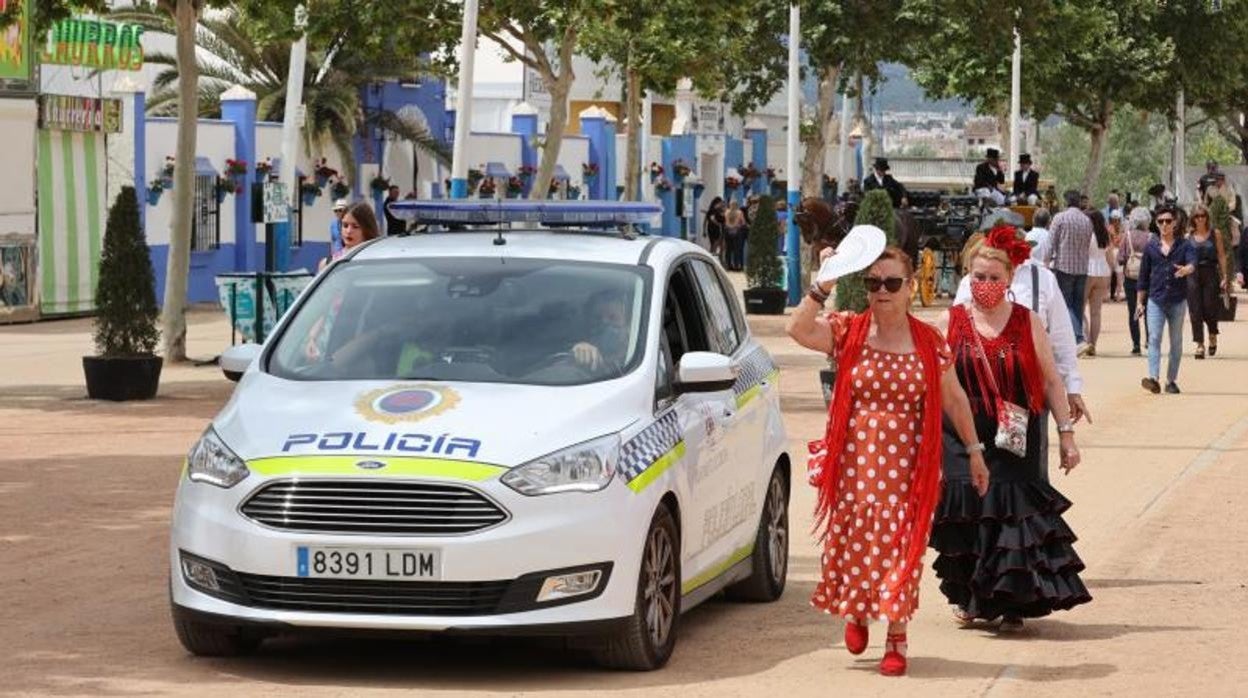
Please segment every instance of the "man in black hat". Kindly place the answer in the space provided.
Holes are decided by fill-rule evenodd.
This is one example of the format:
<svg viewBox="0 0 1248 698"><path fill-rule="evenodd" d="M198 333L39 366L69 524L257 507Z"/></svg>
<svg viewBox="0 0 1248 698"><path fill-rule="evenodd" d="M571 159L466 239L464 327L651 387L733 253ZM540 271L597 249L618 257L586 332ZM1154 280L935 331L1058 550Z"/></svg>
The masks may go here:
<svg viewBox="0 0 1248 698"><path fill-rule="evenodd" d="M985 160L976 167L973 185L973 193L982 198L989 198L998 206L1004 205L1005 201L1004 185L1005 177L1000 165L1000 152L995 148L987 148Z"/></svg>
<svg viewBox="0 0 1248 698"><path fill-rule="evenodd" d="M894 208L906 206L906 191L903 185L889 174L890 167L886 158L880 157L874 161L871 174L864 178L863 185L864 192L869 192L876 189L884 189L890 197Z"/></svg>
<svg viewBox="0 0 1248 698"><path fill-rule="evenodd" d="M1038 189L1039 177L1038 172L1032 169L1032 160L1030 154L1024 152L1018 157L1019 169L1014 172L1013 181L1013 193L1019 200L1034 204L1033 197L1037 199L1039 194Z"/></svg>

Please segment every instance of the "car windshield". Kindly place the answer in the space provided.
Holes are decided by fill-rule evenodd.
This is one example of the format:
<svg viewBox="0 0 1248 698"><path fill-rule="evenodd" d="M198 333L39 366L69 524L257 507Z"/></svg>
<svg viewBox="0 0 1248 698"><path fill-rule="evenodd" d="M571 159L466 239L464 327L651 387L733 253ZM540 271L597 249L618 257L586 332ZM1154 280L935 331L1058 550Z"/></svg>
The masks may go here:
<svg viewBox="0 0 1248 698"><path fill-rule="evenodd" d="M274 375L295 380L413 379L541 385L576 385L611 379L631 371L643 356L650 273L645 267L536 259L467 258L436 258L376 261L353 261L337 266L313 290L277 340L267 368Z"/></svg>

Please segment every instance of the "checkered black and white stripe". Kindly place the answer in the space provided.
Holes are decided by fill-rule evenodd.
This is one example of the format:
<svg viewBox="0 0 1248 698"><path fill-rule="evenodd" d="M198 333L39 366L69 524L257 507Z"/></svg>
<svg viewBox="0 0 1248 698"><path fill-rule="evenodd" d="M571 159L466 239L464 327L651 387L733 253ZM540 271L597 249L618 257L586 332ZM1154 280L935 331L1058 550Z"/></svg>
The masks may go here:
<svg viewBox="0 0 1248 698"><path fill-rule="evenodd" d="M679 420L676 410L672 408L651 425L625 443L621 450L620 469L626 481L630 482L639 476L657 460L677 445L681 438Z"/></svg>
<svg viewBox="0 0 1248 698"><path fill-rule="evenodd" d="M774 371L776 367L767 352L760 347L748 355L741 363L740 371L733 388L734 394L739 396L761 382L769 374Z"/></svg>

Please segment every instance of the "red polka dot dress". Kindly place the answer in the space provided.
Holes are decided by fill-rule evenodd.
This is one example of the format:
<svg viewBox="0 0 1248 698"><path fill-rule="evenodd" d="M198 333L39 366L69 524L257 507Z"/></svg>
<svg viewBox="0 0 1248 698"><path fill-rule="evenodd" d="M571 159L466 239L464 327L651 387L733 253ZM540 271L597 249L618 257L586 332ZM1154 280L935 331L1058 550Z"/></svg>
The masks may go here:
<svg viewBox="0 0 1248 698"><path fill-rule="evenodd" d="M904 516L914 468L918 461L923 419L923 399L926 382L919 354L895 354L866 347L850 374L852 407L839 471L838 498L832 510L822 558L822 577L812 597L812 605L827 612L858 619L883 619L906 623L917 608L921 566L915 566L910 583L898 585L891 596L887 585L904 556L901 544L907 537L910 524ZM815 442L811 471L819 471L818 463L829 454ZM947 345L939 347L942 371L950 366Z"/></svg>

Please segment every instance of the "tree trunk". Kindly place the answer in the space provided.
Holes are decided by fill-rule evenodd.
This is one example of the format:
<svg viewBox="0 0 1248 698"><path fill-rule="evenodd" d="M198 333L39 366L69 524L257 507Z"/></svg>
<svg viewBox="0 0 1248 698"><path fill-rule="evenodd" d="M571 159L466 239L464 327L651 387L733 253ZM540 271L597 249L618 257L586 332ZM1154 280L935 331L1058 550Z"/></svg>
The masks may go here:
<svg viewBox="0 0 1248 698"><path fill-rule="evenodd" d="M1101 177L1101 169L1104 159L1104 145L1109 133L1109 124L1108 120L1092 127L1092 144L1091 149L1088 153L1088 163L1087 170L1083 171L1083 183L1080 187L1081 194L1092 196L1092 188Z"/></svg>
<svg viewBox="0 0 1248 698"><path fill-rule="evenodd" d="M572 60L578 39L578 32L574 29L568 28L562 37L559 50L558 76L550 69L549 61L542 61L541 76L551 97L550 112L535 184L530 190L530 198L542 200L547 197L554 174L569 116L568 97L571 85L575 77Z"/></svg>
<svg viewBox="0 0 1248 698"><path fill-rule="evenodd" d="M196 60L195 38L198 10L194 0L176 0L174 14L176 29L176 50L178 74L178 124L176 141L172 223L163 302L161 334L165 361L186 361L186 323L185 312L188 283L193 207L193 179L196 148L198 104L198 72Z"/></svg>
<svg viewBox="0 0 1248 698"><path fill-rule="evenodd" d="M865 111L865 77L860 73L857 77L856 85L857 95L855 106L854 122L860 132L863 145L862 149L864 161L868 160L875 154L875 145L871 121ZM869 169L870 163L864 162L864 169Z"/></svg>
<svg viewBox="0 0 1248 698"><path fill-rule="evenodd" d="M626 69L627 94L626 98L627 120L627 150L625 173L625 201L635 201L639 199L640 164L639 159L640 133L639 124L641 107L640 90L640 76L631 66ZM607 146L614 147L614 143ZM609 196L613 193L608 191Z"/></svg>
<svg viewBox="0 0 1248 698"><path fill-rule="evenodd" d="M806 143L802 167L802 176L800 188L803 197L820 197L822 193L822 179L826 157L826 146L832 139L833 131L836 126L834 122L834 110L840 71L838 66L826 66L818 69L819 78L815 119L817 127L812 136Z"/></svg>
<svg viewBox="0 0 1248 698"><path fill-rule="evenodd" d="M573 75L570 65L562 68L559 76L542 75L551 98L550 114L541 151L541 156L536 179L530 193L530 199L542 200L547 197L554 174L568 120L568 96Z"/></svg>

